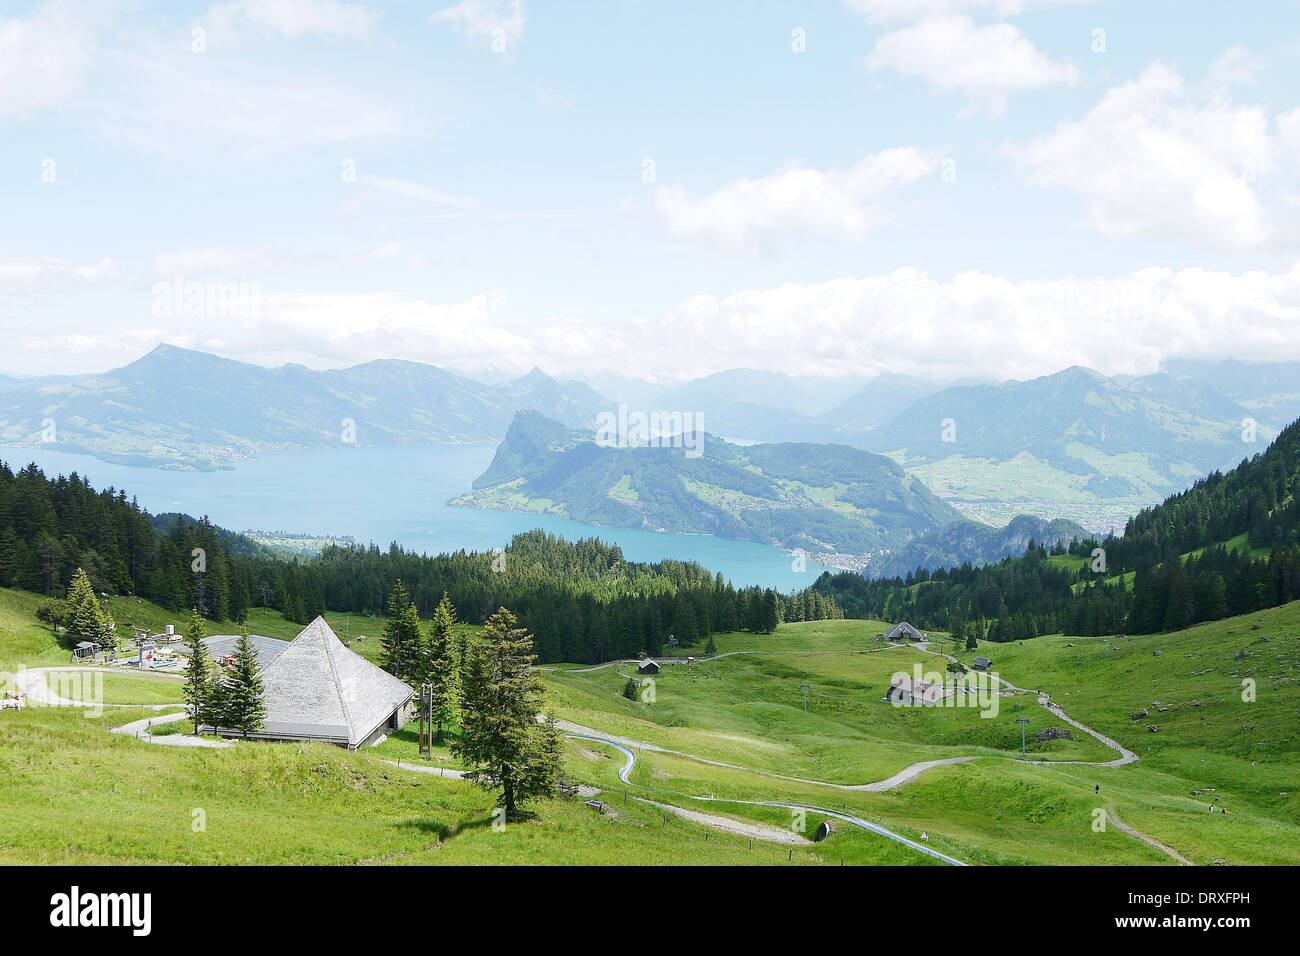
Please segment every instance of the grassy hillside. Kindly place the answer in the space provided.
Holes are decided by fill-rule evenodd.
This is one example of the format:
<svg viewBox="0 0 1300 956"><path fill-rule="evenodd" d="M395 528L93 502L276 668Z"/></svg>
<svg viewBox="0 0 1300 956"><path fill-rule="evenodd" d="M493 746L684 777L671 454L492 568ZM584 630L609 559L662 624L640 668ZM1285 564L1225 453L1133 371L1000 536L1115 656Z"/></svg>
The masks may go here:
<svg viewBox="0 0 1300 956"><path fill-rule="evenodd" d="M564 720L640 742L629 787L618 780L625 757L604 742L568 740L567 772L574 782L601 790L611 812L599 815L575 796L542 803L533 819L493 831L490 796L463 782L391 766L419 764L411 727L371 750L351 754L325 745L237 744L225 750L161 748L105 731L156 712L111 706L99 718L52 707L0 712L0 862L279 863L594 863L927 864L936 862L900 844L839 822L827 842L789 846L740 832L752 825L811 834L825 816L743 801L790 802L854 814L971 863L1168 864L1169 855L1112 825L1096 833L1093 814L1100 809L1198 863L1300 863L1300 719L1300 604L1171 634L1120 640L1059 637L979 648L1015 686L1045 690L1073 717L1139 752L1139 762L1119 767L1093 766L1116 754L1089 736L1035 743L1038 730L1067 726L1026 693L1001 698L996 719L962 708L898 709L880 699L894 671L943 670L944 660L919 648L882 646L880 621L827 621L782 625L774 635L721 634L719 661L663 667L652 703L627 700L619 667L545 671L555 709ZM66 662L66 651L31 615L35 597L0 589L0 657L6 668ZM108 704L167 702L180 690L177 680L110 672L103 683ZM930 768L906 784L875 792L838 787L876 782L916 761L975 755L974 761ZM253 630L289 638L297 626L266 613ZM1017 717L1029 717L1029 763L1020 762ZM644 801L649 800L728 821L694 822ZM168 616L153 605L136 603L128 609L142 622ZM1241 679L1256 680L1257 700L1241 701ZM379 632L378 622L353 619L352 634ZM1231 814L1206 812L1212 798ZM206 831L191 828L201 809Z"/></svg>
<svg viewBox="0 0 1300 956"><path fill-rule="evenodd" d="M1242 422L1252 411L1219 393L1208 381L1168 374L1131 378L1109 378L1077 366L1029 381L951 387L916 401L892 421L864 435L862 446L891 456L965 514L998 524L1018 514L1075 520L1095 532L1121 529L1129 516L1213 470L1228 468L1260 449L1277 433L1275 428L1259 424L1256 445L1242 444ZM955 427L945 434L942 421L952 421Z"/></svg>

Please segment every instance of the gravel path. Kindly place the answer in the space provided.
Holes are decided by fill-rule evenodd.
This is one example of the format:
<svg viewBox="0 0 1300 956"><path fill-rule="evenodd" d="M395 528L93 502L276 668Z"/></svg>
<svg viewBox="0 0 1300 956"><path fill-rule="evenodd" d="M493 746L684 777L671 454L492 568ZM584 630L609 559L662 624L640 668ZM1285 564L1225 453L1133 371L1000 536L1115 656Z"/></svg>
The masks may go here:
<svg viewBox="0 0 1300 956"><path fill-rule="evenodd" d="M232 742L225 740L217 740L183 734L165 735L153 735L148 732L150 725L155 726L190 719L188 711L181 711L152 718L145 718L111 729L111 733L133 736L148 743L164 746L179 747L223 749L232 746Z"/></svg>
<svg viewBox="0 0 1300 956"><path fill-rule="evenodd" d="M809 845L811 841L792 830L767 824L704 813L635 796L633 799L701 825L746 838L784 845L799 846Z"/></svg>
<svg viewBox="0 0 1300 956"><path fill-rule="evenodd" d="M1181 866L1195 866L1193 862L1184 857L1175 850L1121 821L1113 809L1107 809L1107 815L1111 822L1120 830L1128 835L1141 841L1176 860Z"/></svg>
<svg viewBox="0 0 1300 956"><path fill-rule="evenodd" d="M718 800L709 797L674 794L679 797L710 802L723 802L761 806L771 806L805 810L824 814L877 834L953 865L967 865L962 862L902 836L882 826L856 816L835 810L809 805L770 801ZM629 776L637 760L633 751L615 738L607 737L598 732L582 733L570 733L565 736L613 746L625 756L625 763L618 773L619 779L625 784L654 792L655 789L630 783ZM729 818L719 818L704 813L697 816L727 821L729 825L740 827L750 824ZM672 810L686 816L692 812L678 807ZM645 800L649 802L668 810L668 806Z"/></svg>
<svg viewBox="0 0 1300 956"><path fill-rule="evenodd" d="M423 764L403 763L399 761L385 759L383 762L403 770L420 773L434 775L448 779L465 780L465 771Z"/></svg>
<svg viewBox="0 0 1300 956"><path fill-rule="evenodd" d="M19 692L25 695L30 703L46 706L64 706L97 709L106 707L138 709L144 708L158 711L170 709L181 705L175 704L107 704L102 702L73 700L63 697L50 687L45 675L53 673L73 673L92 676L96 674L113 674L113 671L85 666L54 666L56 667L24 668L13 674L14 683ZM169 677L179 677L179 675L153 675L160 678ZM136 672L127 672L132 676L136 676Z"/></svg>

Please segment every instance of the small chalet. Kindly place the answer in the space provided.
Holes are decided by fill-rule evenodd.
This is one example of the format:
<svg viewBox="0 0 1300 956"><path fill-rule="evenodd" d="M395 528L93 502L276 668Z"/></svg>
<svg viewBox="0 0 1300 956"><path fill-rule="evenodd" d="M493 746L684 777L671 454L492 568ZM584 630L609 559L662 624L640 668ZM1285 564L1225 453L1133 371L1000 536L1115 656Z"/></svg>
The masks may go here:
<svg viewBox="0 0 1300 956"><path fill-rule="evenodd" d="M925 641L926 637L908 622L902 621L889 628L883 639L888 642L907 641Z"/></svg>
<svg viewBox="0 0 1300 956"><path fill-rule="evenodd" d="M657 674L661 666L651 659L647 658L640 662L637 669L639 674Z"/></svg>
<svg viewBox="0 0 1300 956"><path fill-rule="evenodd" d="M983 656L976 656L972 662L971 667L976 670L987 671L992 665L991 659Z"/></svg>

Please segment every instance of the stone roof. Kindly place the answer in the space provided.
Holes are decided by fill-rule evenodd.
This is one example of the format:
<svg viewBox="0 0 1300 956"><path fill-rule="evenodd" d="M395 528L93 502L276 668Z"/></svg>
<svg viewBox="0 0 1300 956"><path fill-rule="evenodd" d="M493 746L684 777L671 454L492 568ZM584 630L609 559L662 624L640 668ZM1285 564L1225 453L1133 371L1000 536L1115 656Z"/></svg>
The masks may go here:
<svg viewBox="0 0 1300 956"><path fill-rule="evenodd" d="M318 739L357 747L415 694L411 687L343 646L324 619L318 616L261 671L267 712L263 734L267 736Z"/></svg>

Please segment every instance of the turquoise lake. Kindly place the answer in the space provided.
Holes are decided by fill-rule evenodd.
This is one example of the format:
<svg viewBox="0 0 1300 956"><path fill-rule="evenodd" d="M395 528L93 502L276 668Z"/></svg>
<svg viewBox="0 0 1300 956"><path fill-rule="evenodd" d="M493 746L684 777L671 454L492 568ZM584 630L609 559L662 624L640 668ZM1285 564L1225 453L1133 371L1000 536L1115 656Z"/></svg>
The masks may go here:
<svg viewBox="0 0 1300 956"><path fill-rule="evenodd" d="M433 554L461 549L486 551L505 546L514 534L539 527L572 540L592 536L620 546L628 560L648 562L666 559L693 560L740 586L758 585L788 591L810 585L825 568L808 558L805 571L795 571L791 554L774 547L701 535L680 535L594 526L557 517L450 507L445 502L468 491L473 479L485 470L495 451L495 444L349 447L267 454L220 472L186 472L120 465L42 447L0 448L0 457L15 470L33 461L49 475L79 473L97 488L122 488L152 513L178 511L197 516L207 515L214 523L235 531L259 530L344 536L386 547L392 540L409 549Z"/></svg>

